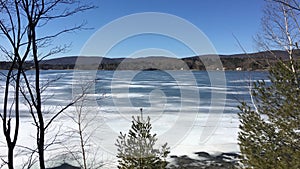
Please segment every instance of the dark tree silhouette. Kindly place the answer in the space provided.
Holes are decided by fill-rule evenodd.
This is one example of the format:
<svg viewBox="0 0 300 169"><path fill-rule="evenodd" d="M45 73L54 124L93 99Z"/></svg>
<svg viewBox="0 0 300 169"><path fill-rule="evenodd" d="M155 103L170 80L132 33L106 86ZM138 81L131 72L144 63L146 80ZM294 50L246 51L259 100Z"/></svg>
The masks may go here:
<svg viewBox="0 0 300 169"><path fill-rule="evenodd" d="M44 118L44 114L42 109L43 101L41 94L45 86L40 85L40 61L49 56L65 51L67 47L66 45L59 46L55 46L47 53L42 55L39 49L46 47L50 47L52 39L64 33L82 29L85 24L82 24L60 30L53 34L50 34L40 37L39 31L53 20L65 18L92 8L94 6L81 4L80 0L0 0L0 35L6 42L0 46L1 51L11 63L8 73L4 74L5 78L4 103L3 111L1 115L3 131L8 149L7 158L7 164L9 169L13 169L14 165L14 151L18 138L20 123L20 106L21 100L25 100L37 130L36 137L37 150L39 157L40 168L45 169L45 161L44 157L45 143L45 132L53 121L66 109L75 103L78 98L76 98L59 111L54 113L53 116L47 123ZM26 61L32 59L33 67L35 73L34 77L34 81L30 81L26 74L25 65Z"/></svg>

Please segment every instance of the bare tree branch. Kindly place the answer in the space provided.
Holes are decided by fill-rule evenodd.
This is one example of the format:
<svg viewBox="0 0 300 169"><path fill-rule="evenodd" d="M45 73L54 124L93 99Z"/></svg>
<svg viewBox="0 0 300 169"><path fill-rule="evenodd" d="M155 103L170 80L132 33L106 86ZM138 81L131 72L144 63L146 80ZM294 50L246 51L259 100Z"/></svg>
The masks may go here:
<svg viewBox="0 0 300 169"><path fill-rule="evenodd" d="M300 7L299 2L295 1L297 0L291 1L295 3L294 4L293 6L292 4L287 2L283 0L274 0L272 1L277 2L289 7L290 8L295 10L300 11Z"/></svg>

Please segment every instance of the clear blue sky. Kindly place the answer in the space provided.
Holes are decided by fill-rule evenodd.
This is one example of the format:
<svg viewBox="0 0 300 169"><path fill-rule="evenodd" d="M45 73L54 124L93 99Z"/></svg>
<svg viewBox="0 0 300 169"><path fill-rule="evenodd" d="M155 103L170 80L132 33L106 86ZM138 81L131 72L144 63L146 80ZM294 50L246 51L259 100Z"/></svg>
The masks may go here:
<svg viewBox="0 0 300 169"><path fill-rule="evenodd" d="M146 12L157 12L173 14L190 22L203 31L213 44L218 54L234 54L243 52L237 44L233 34L238 38L241 43L248 52L256 52L255 45L253 38L260 29L260 20L262 16L262 11L264 4L264 0L93 0L94 4L99 7L77 15L69 19L60 21L56 24L46 29L45 33L51 32L56 29L80 23L84 20L87 21L87 26L93 28L92 30L86 30L67 34L55 40L56 43L72 43L70 50L66 53L60 55L66 56L79 55L80 50L87 40L99 29L105 25L118 18L135 13ZM164 49L179 55L182 57L192 55L183 45L173 40L173 41L165 37L153 36L133 37L116 46L114 50L110 52L110 56L118 57L132 54L133 52L147 48L159 48Z"/></svg>

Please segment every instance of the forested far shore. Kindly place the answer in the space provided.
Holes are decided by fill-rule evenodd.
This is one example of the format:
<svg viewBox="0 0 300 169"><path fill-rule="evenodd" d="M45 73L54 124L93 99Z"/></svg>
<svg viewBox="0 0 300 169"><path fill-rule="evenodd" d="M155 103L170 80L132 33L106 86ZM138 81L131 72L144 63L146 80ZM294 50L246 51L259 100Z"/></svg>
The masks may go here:
<svg viewBox="0 0 300 169"><path fill-rule="evenodd" d="M80 69L84 70L87 69L110 70L226 70L249 71L253 71L268 70L269 66L277 62L279 58L283 60L288 60L288 54L284 51L267 51L265 52L261 52L248 54L218 55L222 63L223 67L218 67L216 63L215 57L210 57L211 55L196 56L192 57L180 58L174 58L162 56L153 56L138 58L114 58L98 57L78 56L62 57L53 59L45 60L40 61L40 68L44 70L52 69L55 70L76 69ZM4 70L8 70L11 65L11 61L0 61L0 69ZM34 65L32 61L28 61L23 65L25 69L34 69ZM300 62L299 49L296 53L297 62ZM81 62L76 59L80 58ZM276 59L273 55L277 55Z"/></svg>

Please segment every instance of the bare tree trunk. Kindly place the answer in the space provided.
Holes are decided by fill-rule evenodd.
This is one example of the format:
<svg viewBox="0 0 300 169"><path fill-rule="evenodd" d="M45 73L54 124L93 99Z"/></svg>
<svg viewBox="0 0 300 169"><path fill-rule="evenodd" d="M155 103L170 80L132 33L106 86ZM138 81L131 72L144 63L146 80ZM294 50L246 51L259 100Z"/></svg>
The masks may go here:
<svg viewBox="0 0 300 169"><path fill-rule="evenodd" d="M289 17L287 12L288 12L286 8L286 6L282 6L282 10L284 18L284 23L285 33L287 40L287 44L288 42L286 49L288 53L289 57L290 64L291 66L291 70L294 74L296 73L294 61L293 52L293 46L294 46L290 31L291 28L289 28Z"/></svg>
<svg viewBox="0 0 300 169"><path fill-rule="evenodd" d="M87 169L86 155L85 148L84 137L82 131L83 133L82 125L81 127L82 123L81 124L82 116L81 118L82 113L80 109L80 113L78 113L78 128L80 139L80 143L82 155L83 161L84 169Z"/></svg>
<svg viewBox="0 0 300 169"><path fill-rule="evenodd" d="M15 55L13 62L7 75L6 76L6 85L4 97L4 110L3 115L1 115L3 122L3 132L5 136L8 149L8 165L9 169L13 169L14 163L14 149L16 145L17 140L19 131L19 120L20 116L19 111L19 102L20 84L20 80L22 68L22 64L20 60L18 63L18 67L17 74L15 75L13 74L13 70L16 63L19 58L18 53L16 48L15 51ZM12 80L14 80L15 84L15 89L14 94L15 92L14 101L15 99L14 106L14 116L15 114L14 120L15 118L14 132L12 136L11 137L12 132L12 128L11 123L12 118L11 116L12 110L10 110L9 109L10 113L8 112L8 107L9 89L11 81ZM8 113L9 115L7 118Z"/></svg>
<svg viewBox="0 0 300 169"><path fill-rule="evenodd" d="M39 124L38 129L37 142L39 158L40 169L45 169L44 149L45 139L45 130L44 119L42 111L41 91L40 90L40 70L39 63L37 46L36 41L36 31L35 29L36 25L35 25L32 20L30 23L30 27L32 42L32 52L34 60L35 70L35 81L36 101L36 111L38 119Z"/></svg>
<svg viewBox="0 0 300 169"><path fill-rule="evenodd" d="M8 121L7 118L8 111L7 113L8 102L8 98L10 82L10 78L13 70L12 70L15 63L15 58L10 69L7 75L6 81L6 85L4 97L4 110L2 118L3 124L3 132L5 136L6 140L6 142L8 149L8 167L9 169L13 169L13 160L14 148L15 146L11 141L10 133L11 129L11 124L10 118Z"/></svg>

